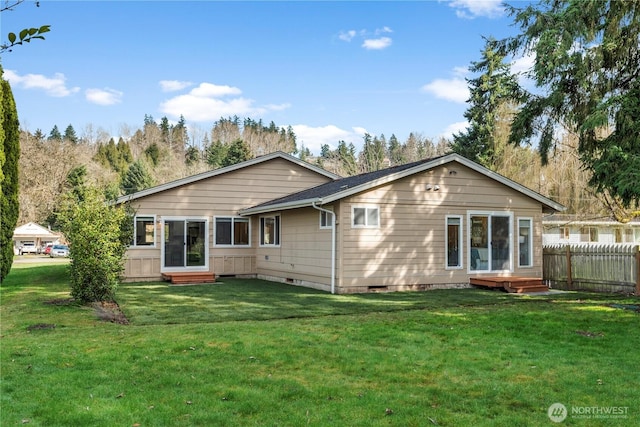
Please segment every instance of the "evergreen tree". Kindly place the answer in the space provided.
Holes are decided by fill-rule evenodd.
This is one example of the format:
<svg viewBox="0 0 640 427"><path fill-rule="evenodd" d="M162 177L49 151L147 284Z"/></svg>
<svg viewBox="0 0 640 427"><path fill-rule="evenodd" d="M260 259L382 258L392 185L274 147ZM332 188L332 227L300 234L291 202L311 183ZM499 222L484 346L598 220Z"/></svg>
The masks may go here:
<svg viewBox="0 0 640 427"><path fill-rule="evenodd" d="M400 165L406 162L404 157L403 148L394 133L389 140L389 144L388 148L389 152L389 159L391 166Z"/></svg>
<svg viewBox="0 0 640 427"><path fill-rule="evenodd" d="M122 177L121 184L121 189L124 194L132 194L152 186L153 182L151 177L141 161L137 161L132 163Z"/></svg>
<svg viewBox="0 0 640 427"><path fill-rule="evenodd" d="M348 146L345 141L341 140L338 145L337 151L337 155L341 164L342 174L346 176L351 176L357 174L357 165L355 153L355 147L351 142Z"/></svg>
<svg viewBox="0 0 640 427"><path fill-rule="evenodd" d="M157 144L154 142L146 148L144 152L146 157L150 160L153 166L157 166L160 160L160 150Z"/></svg>
<svg viewBox="0 0 640 427"><path fill-rule="evenodd" d="M239 139L231 144L223 161L222 164L223 167L233 165L250 159L251 156L249 148L246 145L243 140Z"/></svg>
<svg viewBox="0 0 640 427"><path fill-rule="evenodd" d="M222 165L227 155L228 145L224 144L219 140L217 140L205 149L205 161L212 169L218 168Z"/></svg>
<svg viewBox="0 0 640 427"><path fill-rule="evenodd" d="M64 134L63 139L69 141L74 144L78 144L79 140L73 127L70 123L65 130Z"/></svg>
<svg viewBox="0 0 640 427"><path fill-rule="evenodd" d="M49 135L48 140L58 141L62 141L63 139L62 135L59 130L57 126L58 125L54 125Z"/></svg>
<svg viewBox="0 0 640 427"><path fill-rule="evenodd" d="M518 83L515 76L510 73L510 66L504 62L506 55L504 48L500 48L499 43L493 38L485 39L485 45L480 62L473 62L469 69L473 73L483 73L474 79L467 79L470 90L469 106L464 115L469 122L469 126L466 131L455 135L451 148L455 152L488 168L495 169L496 161L500 154L500 149L495 137L495 128L500 106L514 97L517 92Z"/></svg>
<svg viewBox="0 0 640 427"><path fill-rule="evenodd" d="M522 33L503 41L511 53L532 53L535 60L531 72L537 91L525 94L522 108L514 119L510 141L515 144L528 143L537 140L543 165L547 163L549 154L557 145L556 130L561 125L579 137L578 151L585 166L593 172L590 184L600 191L608 191L628 206L640 203L640 133L640 111L637 100L640 94L639 66L640 60L640 1L612 1L545 0L522 8L506 6ZM633 216L640 216L640 210L636 210Z"/></svg>
<svg viewBox="0 0 640 427"><path fill-rule="evenodd" d="M13 235L19 214L18 184L18 172L20 151L18 114L10 85L3 77L3 70L0 65L0 98L1 110L0 119L2 131L0 135L0 159L2 172L0 182L1 191L0 196L0 283L9 274L13 260Z"/></svg>
<svg viewBox="0 0 640 427"><path fill-rule="evenodd" d="M185 153L185 164L189 166L196 164L200 159L200 150L196 147L193 145L189 145Z"/></svg>

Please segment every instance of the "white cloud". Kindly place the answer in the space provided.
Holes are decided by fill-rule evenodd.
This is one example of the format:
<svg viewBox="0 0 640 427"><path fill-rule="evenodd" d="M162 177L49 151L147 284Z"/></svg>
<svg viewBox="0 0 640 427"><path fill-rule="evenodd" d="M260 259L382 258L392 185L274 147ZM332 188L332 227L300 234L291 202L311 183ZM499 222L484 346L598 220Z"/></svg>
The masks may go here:
<svg viewBox="0 0 640 427"><path fill-rule="evenodd" d="M393 31L390 27L386 26L383 27L375 30L375 34L377 35L387 33L393 33Z"/></svg>
<svg viewBox="0 0 640 427"><path fill-rule="evenodd" d="M455 77L451 79L436 79L422 87L422 91L432 94L438 98L458 103L466 103L470 95L466 79L459 77Z"/></svg>
<svg viewBox="0 0 640 427"><path fill-rule="evenodd" d="M368 50L380 50L384 49L388 47L392 44L392 39L388 37L382 37L377 39L365 39L362 45L362 47Z"/></svg>
<svg viewBox="0 0 640 427"><path fill-rule="evenodd" d="M349 42L356 36L356 31L354 30L350 30L348 31L341 31L338 36L339 39L344 41Z"/></svg>
<svg viewBox="0 0 640 427"><path fill-rule="evenodd" d="M356 38L363 40L361 46L363 48L369 50L381 50L389 47L392 43L392 39L389 37L379 37L383 34L393 33L393 30L387 26L375 29L373 32L365 29L358 31L354 30L342 31L337 35L339 39L346 42L350 42Z"/></svg>
<svg viewBox="0 0 640 427"><path fill-rule="evenodd" d="M449 125L444 130L439 136L448 139L452 139L453 135L465 131L470 124L466 121L456 122Z"/></svg>
<svg viewBox="0 0 640 427"><path fill-rule="evenodd" d="M303 145L315 154L319 154L322 145L327 144L333 149L337 148L338 141L344 140L347 144L352 142L356 147L360 145L366 130L360 127L353 127L351 131L342 129L334 125L330 125L319 127L312 127L305 125L292 125L297 141L299 148Z"/></svg>
<svg viewBox="0 0 640 427"><path fill-rule="evenodd" d="M217 85L209 83L201 83L198 87L193 89L190 93L195 96L200 97L221 97L229 95L238 95L243 92L238 88L225 85Z"/></svg>
<svg viewBox="0 0 640 427"><path fill-rule="evenodd" d="M279 111L290 108L290 104L269 104L262 106L256 106L254 100L239 96L243 93L239 88L223 85L217 85L209 83L202 83L187 94L179 95L162 102L159 107L160 111L174 117L184 116L188 120L198 122L214 121L227 116L259 116L271 111Z"/></svg>
<svg viewBox="0 0 640 427"><path fill-rule="evenodd" d="M504 0L454 0L449 2L449 6L455 9L458 17L466 19L473 19L477 17L497 18L504 14L504 10L502 4Z"/></svg>
<svg viewBox="0 0 640 427"><path fill-rule="evenodd" d="M49 77L39 74L28 74L21 76L12 70L4 70L4 78L11 83L12 87L27 89L37 89L44 90L47 95L55 97L66 97L78 92L81 88L75 87L70 88L66 86L66 77L61 73L55 73L53 77Z"/></svg>
<svg viewBox="0 0 640 427"><path fill-rule="evenodd" d="M169 80L163 80L159 82L159 83L163 92L169 92L178 91L183 89L192 85L193 83L187 81Z"/></svg>
<svg viewBox="0 0 640 427"><path fill-rule="evenodd" d="M88 101L95 104L107 106L116 104L122 101L123 92L108 88L102 89L87 89L85 92L85 96Z"/></svg>

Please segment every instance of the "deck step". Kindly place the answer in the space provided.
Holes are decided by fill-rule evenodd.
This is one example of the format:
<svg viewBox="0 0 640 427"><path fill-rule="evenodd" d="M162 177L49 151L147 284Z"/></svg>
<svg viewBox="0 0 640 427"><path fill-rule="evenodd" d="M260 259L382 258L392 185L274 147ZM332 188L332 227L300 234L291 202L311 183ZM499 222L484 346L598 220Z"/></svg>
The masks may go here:
<svg viewBox="0 0 640 427"><path fill-rule="evenodd" d="M174 285L214 283L215 281L215 274L210 272L178 272L176 273L163 273L162 276L163 280L169 281Z"/></svg>
<svg viewBox="0 0 640 427"><path fill-rule="evenodd" d="M470 285L494 288L501 288L510 293L521 293L544 292L549 290L541 278L517 277L474 277L470 278Z"/></svg>

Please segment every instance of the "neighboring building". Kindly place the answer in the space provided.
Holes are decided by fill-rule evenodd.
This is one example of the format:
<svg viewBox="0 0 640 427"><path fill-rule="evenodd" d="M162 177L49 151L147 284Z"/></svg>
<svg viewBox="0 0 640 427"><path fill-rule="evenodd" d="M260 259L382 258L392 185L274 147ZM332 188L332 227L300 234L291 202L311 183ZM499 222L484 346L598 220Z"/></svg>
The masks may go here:
<svg viewBox="0 0 640 427"><path fill-rule="evenodd" d="M137 213L135 220L135 242L128 251L125 274L128 281L160 279L162 273L208 271L219 275L248 275L341 293L467 286L470 278L485 275L542 277L542 215L564 210L561 205L458 155L453 154L342 179L283 153L272 153L246 162L152 188L118 199L118 203L130 202Z"/></svg>
<svg viewBox="0 0 640 427"><path fill-rule="evenodd" d="M50 230L37 224L31 222L15 228L13 237L14 247L14 254L33 253L40 253L47 244L57 243L61 236L55 233Z"/></svg>
<svg viewBox="0 0 640 427"><path fill-rule="evenodd" d="M553 214L553 215L543 217L543 225L544 229L543 240L543 245L590 243L610 244L621 243L640 243L640 219L637 218L627 223L621 223L611 218L602 218L586 219L577 215L573 215Z"/></svg>

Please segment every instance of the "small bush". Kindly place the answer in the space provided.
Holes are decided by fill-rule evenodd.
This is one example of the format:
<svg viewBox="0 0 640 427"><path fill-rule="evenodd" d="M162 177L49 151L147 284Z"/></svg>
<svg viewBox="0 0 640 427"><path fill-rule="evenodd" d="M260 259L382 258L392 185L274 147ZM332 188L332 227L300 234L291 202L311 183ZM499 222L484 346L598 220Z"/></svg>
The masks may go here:
<svg viewBox="0 0 640 427"><path fill-rule="evenodd" d="M131 238L131 230L127 225L133 222L124 206L107 206L104 199L96 189L88 188L80 199L72 194L67 196L59 217L64 232L69 242L71 262L70 266L71 284L71 293L74 298L83 302L112 301L114 296L124 264L124 256Z"/></svg>

